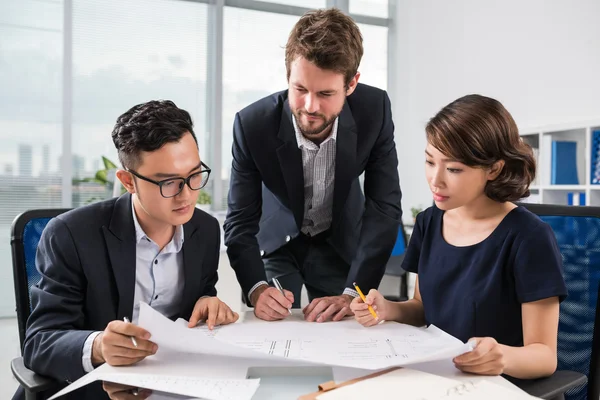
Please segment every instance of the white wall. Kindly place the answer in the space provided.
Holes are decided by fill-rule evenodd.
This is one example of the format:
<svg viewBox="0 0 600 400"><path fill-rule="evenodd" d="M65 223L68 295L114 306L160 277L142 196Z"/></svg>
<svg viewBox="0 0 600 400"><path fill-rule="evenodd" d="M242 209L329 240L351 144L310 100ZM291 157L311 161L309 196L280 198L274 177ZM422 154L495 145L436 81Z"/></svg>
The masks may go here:
<svg viewBox="0 0 600 400"><path fill-rule="evenodd" d="M433 201L424 177L424 125L436 112L451 101L468 93L478 93L496 98L506 106L521 128L552 124L583 121L600 118L600 0L451 0L397 0L397 28L398 36L396 57L399 75L395 81L394 114L405 219L410 220L410 207L418 205L427 206Z"/></svg>

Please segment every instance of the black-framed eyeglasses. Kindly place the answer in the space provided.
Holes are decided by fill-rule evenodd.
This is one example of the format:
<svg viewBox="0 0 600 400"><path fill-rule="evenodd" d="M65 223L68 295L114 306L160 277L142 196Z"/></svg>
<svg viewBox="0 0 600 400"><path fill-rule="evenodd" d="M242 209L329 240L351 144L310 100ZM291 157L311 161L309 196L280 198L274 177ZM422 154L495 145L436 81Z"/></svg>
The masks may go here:
<svg viewBox="0 0 600 400"><path fill-rule="evenodd" d="M130 169L125 170L140 179L154 184L159 186L161 195L166 198L174 197L181 193L186 183L190 189L196 191L201 189L206 186L211 172L211 169L201 161L201 171L192 174L186 178L170 178L159 181L154 180L141 175L135 171Z"/></svg>

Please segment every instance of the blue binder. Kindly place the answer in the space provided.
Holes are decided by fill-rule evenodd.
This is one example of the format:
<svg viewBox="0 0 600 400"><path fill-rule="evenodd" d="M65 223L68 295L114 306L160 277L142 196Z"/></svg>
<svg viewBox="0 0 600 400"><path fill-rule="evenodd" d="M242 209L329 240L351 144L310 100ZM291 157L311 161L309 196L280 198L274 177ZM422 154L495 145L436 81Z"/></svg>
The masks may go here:
<svg viewBox="0 0 600 400"><path fill-rule="evenodd" d="M552 141L552 153L551 184L579 184L577 172L577 143L574 141Z"/></svg>
<svg viewBox="0 0 600 400"><path fill-rule="evenodd" d="M591 183L596 185L600 184L600 130L593 130L591 137L592 142L591 149Z"/></svg>
<svg viewBox="0 0 600 400"><path fill-rule="evenodd" d="M586 195L584 192L574 193L570 192L568 193L567 194L567 205L577 205L582 206L586 205Z"/></svg>

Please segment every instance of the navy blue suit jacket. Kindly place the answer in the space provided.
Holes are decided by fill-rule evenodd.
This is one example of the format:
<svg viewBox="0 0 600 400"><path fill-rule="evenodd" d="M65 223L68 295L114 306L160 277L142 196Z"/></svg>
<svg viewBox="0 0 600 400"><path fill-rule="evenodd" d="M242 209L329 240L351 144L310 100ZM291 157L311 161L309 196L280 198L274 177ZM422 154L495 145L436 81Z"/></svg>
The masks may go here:
<svg viewBox="0 0 600 400"><path fill-rule="evenodd" d="M258 282L266 279L261 253L268 254L283 246L289 238L298 236L302 225L304 209L304 181L301 151L298 147L293 126L287 90L257 101L236 114L233 130L232 163L227 217L224 226L230 261L245 295ZM346 287L351 287L354 280L365 290L378 287L396 239L401 219L401 194L397 169L398 165L390 103L386 92L360 83L353 94L347 97L339 118L336 146L336 157L331 234L328 241L337 252L350 266ZM364 171L364 196L358 178Z"/></svg>
<svg viewBox="0 0 600 400"><path fill-rule="evenodd" d="M37 251L36 263L41 275L40 283L31 290L32 312L28 320L23 353L25 365L37 373L54 378L61 382L74 381L85 374L82 364L82 353L84 342L91 332L104 330L109 322L132 316L135 286L136 262L136 239L130 195L126 194L120 197L72 210L51 220L43 232ZM216 296L217 271L220 249L220 229L217 220L203 211L196 209L191 220L184 225L183 263L184 287L179 316L188 320L196 302L203 295ZM73 392L76 398L108 398L98 385L91 385L79 391Z"/></svg>

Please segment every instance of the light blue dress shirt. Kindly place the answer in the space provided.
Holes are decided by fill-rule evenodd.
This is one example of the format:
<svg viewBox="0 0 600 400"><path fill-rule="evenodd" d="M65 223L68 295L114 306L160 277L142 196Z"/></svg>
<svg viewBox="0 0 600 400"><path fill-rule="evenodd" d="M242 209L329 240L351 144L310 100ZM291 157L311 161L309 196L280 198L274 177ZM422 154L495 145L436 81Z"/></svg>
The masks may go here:
<svg viewBox="0 0 600 400"><path fill-rule="evenodd" d="M183 274L183 254L181 250L184 242L184 232L183 225L177 226L170 242L161 250L157 244L148 237L138 222L132 199L132 212L136 235L136 279L134 297L134 305L132 315L132 323L137 324L139 317L140 301L144 302L167 317L171 317L178 314L184 285ZM82 361L85 372L91 372L94 368L91 361L92 344L95 338L100 332L94 332L88 336L84 344Z"/></svg>

